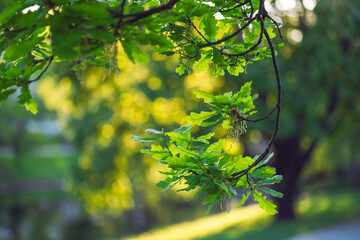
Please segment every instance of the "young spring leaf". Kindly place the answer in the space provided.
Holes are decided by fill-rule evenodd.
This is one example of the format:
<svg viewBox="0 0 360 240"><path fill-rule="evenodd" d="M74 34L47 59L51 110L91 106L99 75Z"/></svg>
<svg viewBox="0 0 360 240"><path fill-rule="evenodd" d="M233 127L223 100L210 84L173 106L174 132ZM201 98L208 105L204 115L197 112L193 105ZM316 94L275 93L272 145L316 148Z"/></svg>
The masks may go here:
<svg viewBox="0 0 360 240"><path fill-rule="evenodd" d="M219 27L217 25L217 21L213 15L211 14L206 14L201 18L200 27L200 28L204 29L207 40L211 41L215 40L217 32L219 29Z"/></svg>
<svg viewBox="0 0 360 240"><path fill-rule="evenodd" d="M245 194L242 194L242 198L238 205L235 207L239 207L243 205L244 203L245 205L246 200L249 198L251 191L249 191Z"/></svg>
<svg viewBox="0 0 360 240"><path fill-rule="evenodd" d="M131 136L134 140L140 142L145 143L152 142L161 141L161 138L147 137Z"/></svg>
<svg viewBox="0 0 360 240"><path fill-rule="evenodd" d="M188 122L194 125L201 125L203 121L205 121L211 117L216 115L219 114L215 111L210 112L206 112L202 111L201 113L196 113L192 112L189 117L188 115L186 118L186 119Z"/></svg>
<svg viewBox="0 0 360 240"><path fill-rule="evenodd" d="M254 200L258 202L259 202L260 207L265 210L265 211L271 215L278 213L276 209L276 205L273 204L267 200L265 196L262 196L261 192L259 192L256 190L253 191Z"/></svg>
<svg viewBox="0 0 360 240"><path fill-rule="evenodd" d="M23 105L29 102L32 98L32 96L30 92L28 84L24 84L21 89L21 93L18 97L18 101L17 101L18 103Z"/></svg>
<svg viewBox="0 0 360 240"><path fill-rule="evenodd" d="M214 125L218 123L225 118L223 116L221 117L215 121L211 122L202 122L200 126L203 127L209 127Z"/></svg>
<svg viewBox="0 0 360 240"><path fill-rule="evenodd" d="M232 96L231 101L233 104L237 104L244 98L250 95L251 90L251 86L252 82L246 82L241 88L239 92L238 92Z"/></svg>
<svg viewBox="0 0 360 240"><path fill-rule="evenodd" d="M178 147L173 146L169 148L173 154L179 154L192 157L198 157L198 154L196 152L189 150L182 148L184 147L176 146Z"/></svg>
<svg viewBox="0 0 360 240"><path fill-rule="evenodd" d="M183 126L182 126L174 130L175 133L183 134L187 133L192 129L192 125L190 124L191 125Z"/></svg>
<svg viewBox="0 0 360 240"><path fill-rule="evenodd" d="M152 143L150 151L149 149L141 149L140 152L143 153L152 154L152 156L154 159L161 160L165 160L172 155L171 154L168 150L163 149L160 145L157 145L153 144Z"/></svg>
<svg viewBox="0 0 360 240"><path fill-rule="evenodd" d="M214 97L213 95L208 93L204 91L199 90L195 90L194 93L197 98L201 98L203 99L205 103L209 103L214 101Z"/></svg>
<svg viewBox="0 0 360 240"><path fill-rule="evenodd" d="M211 62L211 56L207 55L201 59L194 67L194 71L199 73L204 71L209 68L208 67Z"/></svg>
<svg viewBox="0 0 360 240"><path fill-rule="evenodd" d="M182 134L174 132L169 132L165 134L168 135L171 139L171 141L176 142L183 141L187 142L187 143L191 141L191 137L190 134Z"/></svg>
<svg viewBox="0 0 360 240"><path fill-rule="evenodd" d="M234 76L238 76L240 74L238 73L243 73L244 71L243 67L239 64L238 66L228 66L228 68L227 68L230 74Z"/></svg>
<svg viewBox="0 0 360 240"><path fill-rule="evenodd" d="M263 187L261 187L257 188L275 197L282 198L283 196L283 194L275 190Z"/></svg>
<svg viewBox="0 0 360 240"><path fill-rule="evenodd" d="M161 188L163 188L162 192L163 191L165 191L170 189L178 183L181 179L180 177L176 176L175 176L171 178L169 177L168 177L164 180L157 183L156 185Z"/></svg>
<svg viewBox="0 0 360 240"><path fill-rule="evenodd" d="M34 114L34 115L38 113L38 108L37 110L38 105L36 103L33 99L31 99L26 103L24 105L27 111L29 111Z"/></svg>
<svg viewBox="0 0 360 240"><path fill-rule="evenodd" d="M214 100L214 104L221 108L226 105L230 106L231 101L230 100L229 95L219 95L215 96Z"/></svg>
<svg viewBox="0 0 360 240"><path fill-rule="evenodd" d="M219 198L217 198L213 200L208 206L208 208L206 212L206 215L209 214L209 213L214 206L219 200Z"/></svg>
<svg viewBox="0 0 360 240"><path fill-rule="evenodd" d="M267 158L261 161L257 164L256 168L258 168L264 165L265 164L273 157L274 153L273 152L267 156Z"/></svg>
<svg viewBox="0 0 360 240"><path fill-rule="evenodd" d="M134 62L136 61L140 63L145 63L149 62L150 58L148 54L142 51L134 42L128 41L121 41L121 43L123 47L125 52L130 60Z"/></svg>
<svg viewBox="0 0 360 240"><path fill-rule="evenodd" d="M209 142L208 140L212 138L215 134L216 133L208 133L210 134L203 135L199 137L194 140L195 141L206 143L210 143Z"/></svg>
<svg viewBox="0 0 360 240"><path fill-rule="evenodd" d="M269 178L273 177L276 172L276 169L272 167L268 166L267 166L256 169L253 173L252 171L251 176L254 178Z"/></svg>
<svg viewBox="0 0 360 240"><path fill-rule="evenodd" d="M161 131L156 130L152 129L146 129L145 132L157 135L163 135L163 132Z"/></svg>
<svg viewBox="0 0 360 240"><path fill-rule="evenodd" d="M267 178L263 180L258 181L255 185L257 186L266 185L270 185L281 182L283 179L284 178L280 175L275 175L274 177L268 178Z"/></svg>
<svg viewBox="0 0 360 240"><path fill-rule="evenodd" d="M175 155L172 156L167 159L168 163L168 166L173 169L180 171L189 170L195 170L199 169L199 166L198 166L196 161L195 160L191 155L192 154L187 155L185 154L179 157Z"/></svg>
<svg viewBox="0 0 360 240"><path fill-rule="evenodd" d="M187 67L185 65L181 64L179 64L176 69L175 72L179 74L179 75L183 75L187 69Z"/></svg>
<svg viewBox="0 0 360 240"><path fill-rule="evenodd" d="M224 57L215 47L213 50L213 57L212 59L214 63L215 64L219 66L225 65Z"/></svg>

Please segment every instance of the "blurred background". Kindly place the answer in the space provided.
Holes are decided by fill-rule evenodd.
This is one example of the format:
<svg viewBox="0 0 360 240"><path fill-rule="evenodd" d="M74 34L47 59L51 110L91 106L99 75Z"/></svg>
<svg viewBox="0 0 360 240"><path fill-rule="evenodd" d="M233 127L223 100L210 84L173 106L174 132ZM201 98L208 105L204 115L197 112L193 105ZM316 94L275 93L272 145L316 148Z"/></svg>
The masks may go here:
<svg viewBox="0 0 360 240"><path fill-rule="evenodd" d="M246 73L238 77L228 75L213 79L208 71L200 74L190 73L181 77L175 73L177 59L150 53L152 60L147 64L132 64L119 46L118 60L119 73L92 67L84 72L71 72L66 64L56 64L45 78L31 88L40 107L36 117L18 106L15 99L9 99L0 108L0 240L27 239L132 239L270 239L283 239L318 228L360 217L360 29L360 0L278 0L266 2L266 9L281 25L283 39L277 38L275 42L285 42L278 55L283 88L283 96L280 132L273 148L275 155L270 163L284 176L284 181L275 187L286 195L277 201L279 214L271 218L257 206L247 206L227 212L240 199L236 199L224 209L217 208L205 217L206 206L202 206L202 197L188 202L193 192L175 192L177 188L162 193L154 184L163 178L158 171L165 169L149 156L138 153L143 146L131 139L130 135L143 135L146 128L170 130L186 124L185 115L191 111L199 111L206 106L196 100L191 91L199 89L215 94L238 90L247 81L252 81L253 91L261 96L255 102L259 117L270 111L276 102L276 88L271 58L247 67ZM243 153L253 156L262 152L272 132L274 117L265 121L249 124L247 134L243 135L240 145L231 149L232 155ZM228 133L220 127L213 128L218 139ZM84 86L79 82L78 77L85 77Z"/></svg>

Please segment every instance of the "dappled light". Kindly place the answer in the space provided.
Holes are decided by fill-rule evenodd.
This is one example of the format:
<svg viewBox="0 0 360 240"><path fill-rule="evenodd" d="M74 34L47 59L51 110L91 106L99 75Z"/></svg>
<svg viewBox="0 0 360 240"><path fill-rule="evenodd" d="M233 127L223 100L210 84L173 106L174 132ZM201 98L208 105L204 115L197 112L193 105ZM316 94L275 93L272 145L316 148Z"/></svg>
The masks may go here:
<svg viewBox="0 0 360 240"><path fill-rule="evenodd" d="M300 30L294 29L293 29L288 32L288 36L289 40L290 40L294 43L300 43L302 41L303 37L303 35Z"/></svg>
<svg viewBox="0 0 360 240"><path fill-rule="evenodd" d="M234 225L238 225L244 228L248 228L255 223L260 220L265 219L270 220L270 218L263 213L260 209L254 206L252 206L242 209L234 210L230 213L224 213L209 217L201 219L191 222L186 222L170 227L165 228L161 230L156 231L153 233L146 233L141 235L137 237L130 237L125 239L132 240L138 240L157 239L161 240L174 239L198 239L207 236L219 233Z"/></svg>
<svg viewBox="0 0 360 240"><path fill-rule="evenodd" d="M171 124L176 123L181 125L186 124L185 118L187 113L183 110L185 106L183 105L185 104L183 99L181 98L177 98L167 99L160 97L158 97L152 102L151 107L152 112L156 122L159 124Z"/></svg>
<svg viewBox="0 0 360 240"><path fill-rule="evenodd" d="M224 79L222 78L217 78L211 77L211 75L209 71L205 71L201 73L193 73L187 76L184 81L185 81L185 87L191 91L194 90L202 90L210 93L214 92L215 89L218 89L224 86Z"/></svg>
<svg viewBox="0 0 360 240"><path fill-rule="evenodd" d="M249 137L249 138L252 143L256 143L255 144L260 142L262 138L262 135L260 131L256 130L252 130L251 132L250 130Z"/></svg>
<svg viewBox="0 0 360 240"><path fill-rule="evenodd" d="M228 139L226 142L224 149L224 152L229 152L227 153L233 156L236 156L242 154L244 152L244 148L241 142L236 142L236 140L232 139Z"/></svg>

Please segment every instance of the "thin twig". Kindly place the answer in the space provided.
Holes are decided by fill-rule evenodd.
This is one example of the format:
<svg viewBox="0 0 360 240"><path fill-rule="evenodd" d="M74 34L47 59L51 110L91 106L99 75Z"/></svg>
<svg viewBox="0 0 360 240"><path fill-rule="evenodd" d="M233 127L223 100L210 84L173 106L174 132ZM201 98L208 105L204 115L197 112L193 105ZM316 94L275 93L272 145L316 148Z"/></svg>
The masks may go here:
<svg viewBox="0 0 360 240"><path fill-rule="evenodd" d="M255 20L257 19L257 16L256 16L252 18L245 24L245 25L236 31L232 34L219 40L214 42L210 42L205 44L199 44L198 47L203 48L203 47L207 47L215 45L217 45L226 41L236 36L240 33L246 28Z"/></svg>
<svg viewBox="0 0 360 240"><path fill-rule="evenodd" d="M272 110L267 114L263 117L256 119L250 119L243 117L242 117L239 113L237 117L244 121L251 122L256 122L261 121L270 117L271 115L277 108L277 106L278 108L277 103Z"/></svg>
<svg viewBox="0 0 360 240"><path fill-rule="evenodd" d="M267 18L271 20L276 26L280 37L281 38L283 39L283 36L282 36L280 28L277 22L271 17L267 14L266 17Z"/></svg>
<svg viewBox="0 0 360 240"><path fill-rule="evenodd" d="M54 58L54 56L50 56L52 57L49 57L49 61L47 65L43 71L42 71L38 77L32 80L24 81L28 84L29 84L33 82L38 81L48 69L52 62Z"/></svg>
<svg viewBox="0 0 360 240"><path fill-rule="evenodd" d="M220 9L219 12L221 13L225 13L236 9L237 8L243 6L241 5L237 5L232 8L224 10Z"/></svg>
<svg viewBox="0 0 360 240"><path fill-rule="evenodd" d="M128 20L125 22L130 24L147 17L153 14L164 11L165 10L171 9L176 3L180 1L181 0L172 0L167 3L161 6L154 8L149 9L149 10L137 13L124 15L121 17L126 18L133 18Z"/></svg>

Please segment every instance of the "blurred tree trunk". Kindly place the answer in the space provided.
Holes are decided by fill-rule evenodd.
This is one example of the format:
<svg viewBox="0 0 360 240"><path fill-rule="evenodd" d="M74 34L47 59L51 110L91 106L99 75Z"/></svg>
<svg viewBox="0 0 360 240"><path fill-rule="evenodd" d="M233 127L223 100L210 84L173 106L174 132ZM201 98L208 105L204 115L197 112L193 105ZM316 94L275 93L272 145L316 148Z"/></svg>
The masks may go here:
<svg viewBox="0 0 360 240"><path fill-rule="evenodd" d="M10 207L9 211L10 221L10 228L14 239L20 239L20 226L21 222L26 210L25 208L16 203L15 203Z"/></svg>
<svg viewBox="0 0 360 240"><path fill-rule="evenodd" d="M284 194L283 198L277 198L278 212L279 212L277 216L278 220L290 220L296 218L295 209L295 202L297 194L298 186L298 181L303 169L307 162L309 162L311 154L316 144L315 140L306 151L302 150L300 144L300 139L297 137L289 137L275 142L275 146L277 155L277 160L274 167L276 167L278 174L283 175L284 179L281 183L276 186L277 190Z"/></svg>
<svg viewBox="0 0 360 240"><path fill-rule="evenodd" d="M136 191L133 195L133 197L135 204L132 210L131 211L131 223L132 227L135 231L136 232L140 233L146 231L148 228L148 222L147 222L145 210L142 198L142 193L140 193Z"/></svg>
<svg viewBox="0 0 360 240"><path fill-rule="evenodd" d="M130 221L131 227L134 232L139 233L146 231L149 227L149 223L146 214L146 207L144 203L144 198L146 178L144 173L146 172L146 168L143 163L141 159L138 158L134 161L129 161L129 168L134 170L129 173L129 178L133 187L132 188L133 191L132 196L134 203L134 207L130 211Z"/></svg>

